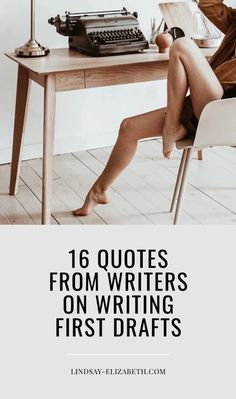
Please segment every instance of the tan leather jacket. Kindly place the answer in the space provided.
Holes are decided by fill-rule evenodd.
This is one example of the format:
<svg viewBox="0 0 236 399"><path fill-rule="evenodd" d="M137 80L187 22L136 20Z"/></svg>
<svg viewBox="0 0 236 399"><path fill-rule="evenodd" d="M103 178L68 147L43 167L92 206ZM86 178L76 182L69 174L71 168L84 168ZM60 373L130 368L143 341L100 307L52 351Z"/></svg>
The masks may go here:
<svg viewBox="0 0 236 399"><path fill-rule="evenodd" d="M202 11L225 35L224 39L221 45L211 59L210 63L213 69L219 80L224 88L229 88L236 85L236 60L235 56L236 40L236 10L223 4L223 0L199 0L198 6Z"/></svg>

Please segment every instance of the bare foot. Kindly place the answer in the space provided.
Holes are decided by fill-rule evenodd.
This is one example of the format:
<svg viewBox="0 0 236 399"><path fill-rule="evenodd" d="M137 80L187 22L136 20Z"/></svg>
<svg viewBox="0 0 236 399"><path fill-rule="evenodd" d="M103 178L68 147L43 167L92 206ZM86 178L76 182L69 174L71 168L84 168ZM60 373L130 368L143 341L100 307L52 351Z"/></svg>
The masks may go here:
<svg viewBox="0 0 236 399"><path fill-rule="evenodd" d="M74 211L73 212L74 216L85 216L89 215L96 205L101 204L107 204L109 201L107 196L105 192L99 192L92 188L89 192L85 200L84 205L80 208Z"/></svg>
<svg viewBox="0 0 236 399"><path fill-rule="evenodd" d="M164 157L169 159L172 151L174 147L175 142L184 138L184 137L187 133L187 130L185 126L181 124L180 124L178 128L164 128L163 133L163 153Z"/></svg>

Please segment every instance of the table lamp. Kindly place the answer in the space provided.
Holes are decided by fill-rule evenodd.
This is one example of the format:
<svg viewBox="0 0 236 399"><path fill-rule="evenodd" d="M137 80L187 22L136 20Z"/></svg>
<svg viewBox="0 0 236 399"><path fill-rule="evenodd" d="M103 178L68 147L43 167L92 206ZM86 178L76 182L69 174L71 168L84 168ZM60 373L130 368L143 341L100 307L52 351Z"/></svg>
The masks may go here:
<svg viewBox="0 0 236 399"><path fill-rule="evenodd" d="M42 46L36 41L35 36L35 0L31 0L31 36L28 42L25 43L22 47L16 48L15 52L18 57L37 57L46 56L49 52L50 51L47 47Z"/></svg>

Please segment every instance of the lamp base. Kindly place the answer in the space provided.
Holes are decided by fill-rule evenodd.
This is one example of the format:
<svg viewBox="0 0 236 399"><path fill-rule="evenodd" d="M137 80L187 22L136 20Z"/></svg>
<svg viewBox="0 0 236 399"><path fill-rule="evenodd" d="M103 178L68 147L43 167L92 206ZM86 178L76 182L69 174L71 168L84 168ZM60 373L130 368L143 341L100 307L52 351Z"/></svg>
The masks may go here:
<svg viewBox="0 0 236 399"><path fill-rule="evenodd" d="M50 51L48 48L42 46L35 40L30 39L27 43L25 43L22 47L16 48L15 53L18 57L40 57L48 55Z"/></svg>

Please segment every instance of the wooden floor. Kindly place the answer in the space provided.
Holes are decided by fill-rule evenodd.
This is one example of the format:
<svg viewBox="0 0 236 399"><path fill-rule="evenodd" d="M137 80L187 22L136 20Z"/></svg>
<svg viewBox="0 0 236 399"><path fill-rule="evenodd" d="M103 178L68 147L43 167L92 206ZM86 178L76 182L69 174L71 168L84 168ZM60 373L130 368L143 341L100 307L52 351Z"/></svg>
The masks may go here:
<svg viewBox="0 0 236 399"><path fill-rule="evenodd" d="M173 216L168 213L180 158L180 153L175 151L171 160L162 159L162 145L157 139L139 143L137 154L133 162L114 184L110 192L110 202L107 206L101 205L97 206L94 212L87 217L77 218L72 215L71 211L82 204L88 190L102 170L111 152L111 148L98 149L59 156L55 156L54 161L52 217L52 224L85 224L89 225L112 224L172 224ZM236 224L236 149L230 148L216 148L204 151L204 161L198 161L195 155L192 163L188 186L184 204L184 210L181 220L181 224ZM0 165L0 224L40 224L41 212L41 159L22 162L18 193L15 197L8 195L10 164Z"/></svg>

